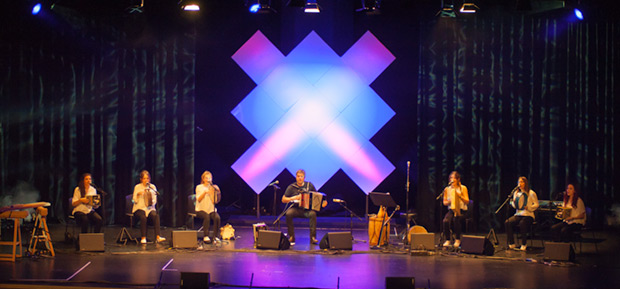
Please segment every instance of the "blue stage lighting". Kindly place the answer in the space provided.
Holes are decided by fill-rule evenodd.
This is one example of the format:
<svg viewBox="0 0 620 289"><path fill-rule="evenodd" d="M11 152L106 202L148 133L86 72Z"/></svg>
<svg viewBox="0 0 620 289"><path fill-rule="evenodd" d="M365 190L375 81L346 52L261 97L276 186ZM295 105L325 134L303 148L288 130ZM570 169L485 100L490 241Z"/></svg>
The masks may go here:
<svg viewBox="0 0 620 289"><path fill-rule="evenodd" d="M261 7L261 5L257 3L258 4L254 4L250 6L249 11L252 13L257 13L258 11Z"/></svg>
<svg viewBox="0 0 620 289"><path fill-rule="evenodd" d="M576 8L574 9L574 13L577 18L577 19L582 20L584 19L584 15L583 15L582 11Z"/></svg>
<svg viewBox="0 0 620 289"><path fill-rule="evenodd" d="M40 13L42 6L42 4L40 3L36 3L33 7L31 13L33 14L31 15L36 15Z"/></svg>

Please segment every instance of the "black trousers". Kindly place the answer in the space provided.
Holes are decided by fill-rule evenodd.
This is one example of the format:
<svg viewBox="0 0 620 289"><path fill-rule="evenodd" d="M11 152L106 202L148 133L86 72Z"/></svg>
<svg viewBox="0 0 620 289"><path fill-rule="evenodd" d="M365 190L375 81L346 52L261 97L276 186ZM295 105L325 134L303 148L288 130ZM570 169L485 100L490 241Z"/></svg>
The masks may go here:
<svg viewBox="0 0 620 289"><path fill-rule="evenodd" d="M450 209L443 219L443 228L444 236L446 240L451 240L451 227L453 228L454 236L455 234L455 239L459 240L461 238L462 230L462 226L463 214L467 211L462 211L460 216L456 216L452 210Z"/></svg>
<svg viewBox="0 0 620 289"><path fill-rule="evenodd" d="M76 222L81 228L81 233L88 233L88 227L89 223L93 225L95 233L100 233L102 228L103 221L101 216L95 211L91 211L90 213L86 214L79 212L75 212L74 215Z"/></svg>
<svg viewBox="0 0 620 289"><path fill-rule="evenodd" d="M316 238L316 221L317 217L316 212L312 210L308 210L298 207L291 207L286 213L286 220L288 232L289 237L295 237L293 221L294 218L309 218L310 233L310 237Z"/></svg>
<svg viewBox="0 0 620 289"><path fill-rule="evenodd" d="M140 221L141 237L145 238L147 233L147 219L146 212L143 210L139 209L134 212L134 216L138 217ZM148 217L152 222L154 226L155 234L155 236L160 236L160 219L158 213L155 211L151 211Z"/></svg>
<svg viewBox="0 0 620 289"><path fill-rule="evenodd" d="M196 214L198 218L204 219L203 220L203 229L204 235L205 237L209 236L210 226L211 220L213 220L214 230L213 228L214 233L213 236L219 238L220 238L220 226L221 220L220 215L216 212L215 211L208 214L206 212L202 211L198 211Z"/></svg>
<svg viewBox="0 0 620 289"><path fill-rule="evenodd" d="M551 227L552 234L554 241L562 241L567 242L571 240L571 236L576 232L581 230L582 226L581 224L573 223L574 224L569 224L565 222L561 222L556 224Z"/></svg>
<svg viewBox="0 0 620 289"><path fill-rule="evenodd" d="M531 216L520 216L514 215L505 221L508 244L515 244L514 239L514 235L513 230L514 226L519 226L522 241L522 245L527 245L527 235L530 230L534 220Z"/></svg>

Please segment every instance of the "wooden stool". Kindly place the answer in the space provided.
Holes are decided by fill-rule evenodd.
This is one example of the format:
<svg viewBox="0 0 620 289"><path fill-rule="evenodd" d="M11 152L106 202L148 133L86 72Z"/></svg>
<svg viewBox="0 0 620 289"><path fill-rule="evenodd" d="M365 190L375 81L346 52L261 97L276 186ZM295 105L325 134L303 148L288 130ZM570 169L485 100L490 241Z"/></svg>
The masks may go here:
<svg viewBox="0 0 620 289"><path fill-rule="evenodd" d="M43 242L49 251L52 257L56 255L55 254L49 233L48 227L46 221L46 217L48 214L48 209L41 207L37 207L36 211L36 215L34 228L32 232L32 236L29 244L28 251L31 255L35 255L37 252L37 244L39 241Z"/></svg>
<svg viewBox="0 0 620 289"><path fill-rule="evenodd" d="M25 218L30 214L26 211L6 211L0 214L0 219L12 219L14 222L14 232L12 241L0 241L0 245L7 246L12 246L12 254L0 254L0 261L8 261L15 262L16 257L22 257L22 253L23 251L22 247L21 230L20 226L21 222L20 220ZM16 252L17 246L19 244L19 252Z"/></svg>

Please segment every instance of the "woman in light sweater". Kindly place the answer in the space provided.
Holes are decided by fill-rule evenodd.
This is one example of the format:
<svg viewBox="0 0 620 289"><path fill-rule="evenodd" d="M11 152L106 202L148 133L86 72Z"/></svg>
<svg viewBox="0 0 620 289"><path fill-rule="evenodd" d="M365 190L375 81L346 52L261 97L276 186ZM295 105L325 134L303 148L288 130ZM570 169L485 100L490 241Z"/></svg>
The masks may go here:
<svg viewBox="0 0 620 289"><path fill-rule="evenodd" d="M535 211L538 209L539 205L538 199L536 193L530 189L529 183L526 177L522 176L518 180L518 188L512 196L510 203L511 206L516 209L516 213L511 217L505 221L509 249L514 249L524 251L527 249L527 235L535 219ZM519 227L521 235L521 245L518 249L514 239L513 230L515 226Z"/></svg>

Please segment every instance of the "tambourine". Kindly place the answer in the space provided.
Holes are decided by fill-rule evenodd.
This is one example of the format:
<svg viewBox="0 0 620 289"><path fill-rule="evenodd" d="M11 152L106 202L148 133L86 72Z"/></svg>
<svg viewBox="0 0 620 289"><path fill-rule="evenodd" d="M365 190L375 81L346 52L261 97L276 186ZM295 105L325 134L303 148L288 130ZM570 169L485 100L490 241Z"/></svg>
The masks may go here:
<svg viewBox="0 0 620 289"><path fill-rule="evenodd" d="M517 196L514 200L514 204L516 209L519 210L523 210L527 208L528 195L524 193L519 193L521 194L517 194Z"/></svg>

